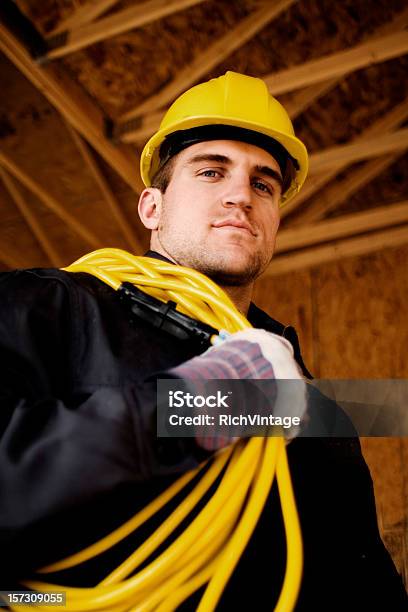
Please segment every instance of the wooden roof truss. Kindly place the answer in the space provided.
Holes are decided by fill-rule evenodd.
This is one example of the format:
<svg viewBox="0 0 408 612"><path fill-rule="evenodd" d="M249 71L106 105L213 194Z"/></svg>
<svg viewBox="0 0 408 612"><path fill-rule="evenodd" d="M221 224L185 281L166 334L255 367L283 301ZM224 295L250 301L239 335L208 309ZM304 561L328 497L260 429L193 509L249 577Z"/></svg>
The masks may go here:
<svg viewBox="0 0 408 612"><path fill-rule="evenodd" d="M124 114L113 124L86 92L55 60L85 47L191 7L206 0L149 0L121 10L116 9L117 0L89 0L60 22L47 37L42 36L12 2L5 0L0 4L0 49L60 113L79 152L109 208L112 218L119 228L129 248L140 254L143 249L95 158L95 150L136 194L142 189L133 148L128 144L143 141L157 129L163 112L177 95L198 81L292 5L295 0L279 0L257 3L250 14L224 36L205 49L158 92ZM282 212L287 217L302 205L303 211L280 233L275 256L267 274L280 274L301 268L408 242L408 201L382 205L372 211L349 214L330 220L322 220L326 214L334 210L356 191L372 180L398 158L408 148L408 129L402 127L408 116L408 99L360 133L354 141L312 154L310 158L310 175L302 191ZM287 106L290 115L294 119L353 72L408 53L408 8L357 46L264 76L272 95L295 92ZM11 159L0 151L0 179L52 265L62 265L62 257L26 202L19 188L19 183L34 194L42 203L65 223L91 248L103 247L99 238ZM21 256L0 251L0 258L7 267L24 266ZM340 181L333 182L334 178L352 163L367 160ZM318 192L319 202L306 207L302 204Z"/></svg>

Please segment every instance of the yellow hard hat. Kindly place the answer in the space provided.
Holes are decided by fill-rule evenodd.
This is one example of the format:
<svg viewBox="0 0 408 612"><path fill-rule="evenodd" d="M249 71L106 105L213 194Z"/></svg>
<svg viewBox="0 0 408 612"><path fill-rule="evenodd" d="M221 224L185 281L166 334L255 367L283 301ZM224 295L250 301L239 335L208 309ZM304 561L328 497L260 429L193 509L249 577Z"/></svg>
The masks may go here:
<svg viewBox="0 0 408 612"><path fill-rule="evenodd" d="M305 146L294 134L292 123L285 109L275 98L270 95L265 82L260 79L229 71L224 75L195 86L188 90L175 100L162 119L159 130L152 136L143 149L140 166L142 180L146 186L150 186L153 178L162 164L160 157L160 148L167 137L177 132L205 126L230 126L257 133L272 139L281 145L292 160L296 169L290 182L282 195L281 205L288 202L298 192L306 177L308 168L308 154ZM213 138L202 138L202 140L210 140Z"/></svg>

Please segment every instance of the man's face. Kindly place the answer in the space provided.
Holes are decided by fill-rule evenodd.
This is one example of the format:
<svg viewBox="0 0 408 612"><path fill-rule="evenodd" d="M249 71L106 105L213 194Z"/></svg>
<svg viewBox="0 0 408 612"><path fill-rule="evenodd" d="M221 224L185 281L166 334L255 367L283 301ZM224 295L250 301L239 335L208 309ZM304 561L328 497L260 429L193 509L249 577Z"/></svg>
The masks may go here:
<svg viewBox="0 0 408 612"><path fill-rule="evenodd" d="M199 270L221 284L228 285L244 285L250 283L264 270L271 260L280 219L279 206L281 195L281 172L275 159L263 149L241 142L221 140L204 142L193 145L182 151L175 160L171 181L163 197L158 228L154 233L152 245L172 258L176 263Z"/></svg>

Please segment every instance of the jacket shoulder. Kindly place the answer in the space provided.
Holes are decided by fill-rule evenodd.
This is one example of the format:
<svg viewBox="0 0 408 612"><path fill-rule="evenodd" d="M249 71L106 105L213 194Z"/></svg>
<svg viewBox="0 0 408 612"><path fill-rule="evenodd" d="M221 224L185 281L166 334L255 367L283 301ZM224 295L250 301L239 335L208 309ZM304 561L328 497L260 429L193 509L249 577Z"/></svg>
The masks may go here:
<svg viewBox="0 0 408 612"><path fill-rule="evenodd" d="M10 271L0 272L0 291L3 296L9 294L20 294L26 297L26 302L29 303L27 292L30 292L30 297L43 294L51 293L65 295L76 293L93 294L108 292L113 291L110 287L98 279L86 273L75 273L55 268L32 268L28 269L21 269Z"/></svg>
<svg viewBox="0 0 408 612"><path fill-rule="evenodd" d="M4 272L0 272L0 291L7 291L14 290L14 291L31 289L40 291L47 287L68 286L71 282L69 273L59 269L53 268L32 268L28 269L20 269Z"/></svg>

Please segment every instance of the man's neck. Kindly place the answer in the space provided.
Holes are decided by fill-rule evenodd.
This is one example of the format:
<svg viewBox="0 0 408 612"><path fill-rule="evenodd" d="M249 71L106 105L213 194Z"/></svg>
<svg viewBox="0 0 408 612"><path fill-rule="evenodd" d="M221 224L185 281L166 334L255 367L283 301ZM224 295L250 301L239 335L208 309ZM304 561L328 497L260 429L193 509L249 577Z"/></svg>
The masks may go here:
<svg viewBox="0 0 408 612"><path fill-rule="evenodd" d="M218 285L224 290L240 312L245 316L247 315L251 300L253 289L253 283L243 286L228 286ZM155 249L150 249L145 255L173 263L177 263L167 255L161 253Z"/></svg>
<svg viewBox="0 0 408 612"><path fill-rule="evenodd" d="M225 292L233 302L239 311L246 317L250 306L253 289L253 284L243 286L220 286Z"/></svg>

